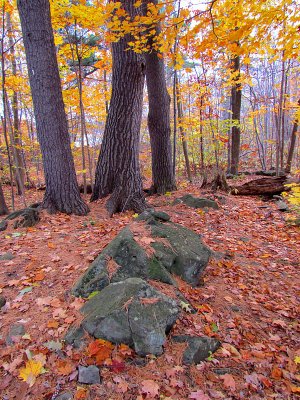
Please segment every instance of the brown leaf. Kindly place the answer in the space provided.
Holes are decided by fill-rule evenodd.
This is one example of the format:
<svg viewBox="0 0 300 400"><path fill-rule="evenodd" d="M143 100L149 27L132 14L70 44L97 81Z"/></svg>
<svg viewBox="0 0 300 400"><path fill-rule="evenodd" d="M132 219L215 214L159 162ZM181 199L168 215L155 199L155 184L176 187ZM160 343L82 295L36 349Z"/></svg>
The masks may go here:
<svg viewBox="0 0 300 400"><path fill-rule="evenodd" d="M225 374L221 376L222 381L223 380L224 386L227 390L228 389L232 391L235 391L236 389L236 384L234 378L231 374Z"/></svg>
<svg viewBox="0 0 300 400"><path fill-rule="evenodd" d="M139 301L140 299L140 303L144 305L149 304L155 304L159 301L161 300L158 298L140 298Z"/></svg>
<svg viewBox="0 0 300 400"><path fill-rule="evenodd" d="M155 381L151 380L145 380L141 382L141 390L143 394L149 395L153 397L157 396L159 393L159 386Z"/></svg>

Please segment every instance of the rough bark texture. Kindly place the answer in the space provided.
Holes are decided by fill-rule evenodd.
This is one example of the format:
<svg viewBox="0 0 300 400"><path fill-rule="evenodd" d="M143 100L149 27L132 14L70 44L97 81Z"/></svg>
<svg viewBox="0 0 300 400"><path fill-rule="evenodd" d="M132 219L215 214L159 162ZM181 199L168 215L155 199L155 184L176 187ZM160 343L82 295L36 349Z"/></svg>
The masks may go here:
<svg viewBox="0 0 300 400"><path fill-rule="evenodd" d="M285 185L287 179L285 175L281 177L277 177L263 178L253 180L246 183L240 186L235 187L231 187L232 194L239 195L272 195L279 194L286 190Z"/></svg>
<svg viewBox="0 0 300 400"><path fill-rule="evenodd" d="M139 212L146 208L142 187L142 183L139 166L139 140L142 112L143 91L145 75L145 69L144 58L130 50L128 42L132 40L131 35L127 35L112 45L113 68L112 73L112 95L101 148L96 170L95 184L92 199L93 201L111 194L110 198L107 203L107 208L110 214L127 210L132 210ZM123 0L122 5L132 18L140 10L134 6L134 0Z"/></svg>
<svg viewBox="0 0 300 400"><path fill-rule="evenodd" d="M8 214L8 208L5 201L4 194L3 192L1 182L0 185L0 215L4 215Z"/></svg>
<svg viewBox="0 0 300 400"><path fill-rule="evenodd" d="M42 206L50 212L58 211L83 215L88 212L88 207L81 199L77 182L71 150L67 124L62 95L50 16L49 0L17 0L18 8L20 16L28 69L38 136L42 154L46 185L45 197Z"/></svg>
<svg viewBox="0 0 300 400"><path fill-rule="evenodd" d="M153 47L153 38L149 38L149 51L145 54L146 68L146 79L149 105L148 122L148 127L150 138L152 158L152 177L153 181L152 192L154 193L163 194L168 191L176 190L175 178L173 173L171 149L171 141L170 137L171 133L170 122L170 97L167 90L165 75L164 61L162 57ZM143 5L143 13L146 14L147 8L147 4L157 4L158 0L144 0ZM158 24L156 27L156 34L160 33L160 28Z"/></svg>
<svg viewBox="0 0 300 400"><path fill-rule="evenodd" d="M240 126L241 100L242 93L241 88L241 83L234 83L231 90L232 120L236 125L232 126L231 135L231 159L230 172L234 175L238 174L238 170L240 147ZM232 69L234 73L238 73L236 80L240 79L239 78L240 64L240 56L235 56L232 61L233 65Z"/></svg>

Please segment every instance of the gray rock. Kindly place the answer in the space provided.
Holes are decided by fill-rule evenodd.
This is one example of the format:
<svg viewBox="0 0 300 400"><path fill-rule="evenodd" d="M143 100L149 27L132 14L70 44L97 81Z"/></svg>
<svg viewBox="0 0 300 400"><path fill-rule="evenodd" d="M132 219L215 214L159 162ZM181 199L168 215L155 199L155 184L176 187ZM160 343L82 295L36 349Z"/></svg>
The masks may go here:
<svg viewBox="0 0 300 400"><path fill-rule="evenodd" d="M101 383L100 376L99 368L94 365L91 365L87 367L78 365L78 373L79 371L78 378L78 382L82 384L99 384Z"/></svg>
<svg viewBox="0 0 300 400"><path fill-rule="evenodd" d="M183 357L183 363L187 365L193 364L197 364L205 360L220 347L221 343L217 340L213 338L207 337L196 337L185 335L180 336L173 336L172 339L177 342L184 343L184 342L188 344L188 346L184 352Z"/></svg>
<svg viewBox="0 0 300 400"><path fill-rule="evenodd" d="M142 356L149 354L160 355L163 351L163 345L166 339L166 334L168 333L178 317L179 311L176 301L160 293L140 278L130 278L124 281L111 284L89 300L80 311L85 317L82 323L82 327L90 334L96 338L101 338L109 341L113 343L124 343L134 348L137 353Z"/></svg>
<svg viewBox="0 0 300 400"><path fill-rule="evenodd" d="M72 400L73 398L73 394L70 392L65 392L61 394L56 397L55 396L55 400Z"/></svg>
<svg viewBox="0 0 300 400"><path fill-rule="evenodd" d="M6 340L7 345L12 345L14 342L14 337L23 336L25 333L25 329L24 325L20 324L15 324L11 326L7 337Z"/></svg>
<svg viewBox="0 0 300 400"><path fill-rule="evenodd" d="M6 304L6 300L5 297L0 295L0 308L1 308Z"/></svg>
<svg viewBox="0 0 300 400"><path fill-rule="evenodd" d="M279 211L280 211L284 212L289 211L289 207L288 207L287 203L283 202L285 201L280 200L275 203Z"/></svg>
<svg viewBox="0 0 300 400"><path fill-rule="evenodd" d="M171 273L179 276L191 285L196 286L199 282L199 278L207 265L211 254L211 252L201 241L198 235L194 232L177 224L171 223L167 224L161 224L151 225L152 237L159 239L158 240L151 245L155 250L155 254L158 261ZM159 240L160 239L166 240L169 245L165 244Z"/></svg>
<svg viewBox="0 0 300 400"><path fill-rule="evenodd" d="M197 198L189 194L188 194L179 198L174 201L174 205L182 203L190 207L197 209L199 208L202 209L208 208L219 209L218 205L215 201L205 198Z"/></svg>
<svg viewBox="0 0 300 400"><path fill-rule="evenodd" d="M150 244L153 249L153 254L149 256L136 240L129 227L124 228L93 262L85 273L78 281L73 289L73 294L76 296L88 297L90 293L101 290L111 282L118 282L133 277L138 277L142 279L152 279L176 286L176 282L172 276L172 273L178 275L192 285L197 285L201 274L209 261L210 251L207 247L203 245L199 237L196 233L177 224L167 221L168 215L164 213L160 213L147 210L139 216L140 220L144 220L149 236L156 241ZM117 267L110 276L108 269L108 263L111 258Z"/></svg>
<svg viewBox="0 0 300 400"><path fill-rule="evenodd" d="M4 254L0 255L0 260L6 260L4 261L8 260L7 261L11 260L15 258L13 254L10 252L6 252L8 253L2 253Z"/></svg>
<svg viewBox="0 0 300 400"><path fill-rule="evenodd" d="M74 348L81 348L85 343L85 341L83 339L85 333L83 328L80 326L72 325L67 332L64 338L65 342L68 344L73 345Z"/></svg>
<svg viewBox="0 0 300 400"><path fill-rule="evenodd" d="M0 221L0 231L2 231L6 230L6 229L8 225L7 221L3 220L4 221Z"/></svg>
<svg viewBox="0 0 300 400"><path fill-rule="evenodd" d="M145 220L143 221L156 220L166 222L170 220L170 216L166 213L162 211L157 211L153 209L148 209L146 210L138 216L137 220Z"/></svg>

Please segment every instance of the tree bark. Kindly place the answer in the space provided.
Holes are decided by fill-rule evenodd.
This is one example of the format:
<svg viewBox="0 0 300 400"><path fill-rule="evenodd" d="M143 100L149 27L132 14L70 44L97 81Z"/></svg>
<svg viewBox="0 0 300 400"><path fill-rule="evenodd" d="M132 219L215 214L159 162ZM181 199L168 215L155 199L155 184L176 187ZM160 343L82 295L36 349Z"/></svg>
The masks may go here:
<svg viewBox="0 0 300 400"><path fill-rule="evenodd" d="M15 175L18 193L18 195L22 195L24 193L25 171L21 149L22 144L20 135L19 122L18 96L18 92L13 91L12 100L13 123L12 142L12 146L14 163ZM11 59L12 72L13 76L17 76L17 66L15 54L14 43L14 38L12 35L12 28L11 17L9 12L6 13L7 19L7 28L10 33L9 38L8 36L9 41L8 41L10 49Z"/></svg>
<svg viewBox="0 0 300 400"><path fill-rule="evenodd" d="M117 42L112 44L112 58L113 62L112 73L112 92L109 109L104 132L103 140L97 165L94 189L92 197L92 201L112 194L107 203L107 208L110 214L127 210L132 210L140 212L146 208L139 165L139 140L142 112L143 91L145 76L145 58L129 49L128 43L133 39L128 33ZM122 0L122 5L131 18L139 13L139 8L134 6L134 0Z"/></svg>
<svg viewBox="0 0 300 400"><path fill-rule="evenodd" d="M80 196L71 149L66 116L64 108L53 34L51 23L49 0L17 0L21 23L31 89L38 136L42 154L46 186L45 195L42 206L52 213L58 211L70 214L85 215L89 210L87 206L82 200Z"/></svg>
<svg viewBox="0 0 300 400"><path fill-rule="evenodd" d="M286 190L285 185L287 179L285 175L281 177L271 177L263 178L252 180L240 186L235 187L231 187L232 194L237 195L272 195L279 194Z"/></svg>
<svg viewBox="0 0 300 400"><path fill-rule="evenodd" d="M153 185L150 192L154 193L163 194L169 191L176 190L175 178L173 173L172 162L171 134L170 119L170 97L167 90L165 74L164 60L162 54L155 50L153 44L154 36L150 36L148 43L149 51L145 54L146 68L146 79L149 105L148 122L148 127L150 138L152 158L152 175ZM144 0L143 7L143 13L146 15L148 4L157 4L158 0ZM160 26L156 24L155 31L155 35L160 34Z"/></svg>
<svg viewBox="0 0 300 400"><path fill-rule="evenodd" d="M0 181L0 215L4 215L8 214L8 210L9 211L5 201L4 195L1 183Z"/></svg>
<svg viewBox="0 0 300 400"><path fill-rule="evenodd" d="M285 173L289 173L291 172L291 168L294 151L297 137L298 124L298 120L297 118L294 122L292 131L291 136L290 144L289 149L286 166L285 169ZM300 98L298 101L298 106L300 106Z"/></svg>
<svg viewBox="0 0 300 400"><path fill-rule="evenodd" d="M183 151L185 162L187 175L189 182L192 182L192 176L190 167L190 163L188 153L188 146L187 142L186 133L182 126L183 116L184 118L183 112L183 108L181 99L181 95L179 87L180 82L179 81L177 72L175 69L174 74L175 74L176 90L176 98L177 110L179 126L180 137L182 144Z"/></svg>
<svg viewBox="0 0 300 400"><path fill-rule="evenodd" d="M232 87L231 92L232 119L233 125L231 131L231 158L230 173L237 176L238 170L239 161L240 145L240 124L241 102L241 97L242 93L241 88L241 84L237 82L240 77L239 73L240 71L240 56L235 56L232 61L232 69L233 73L237 74L233 81L235 81Z"/></svg>

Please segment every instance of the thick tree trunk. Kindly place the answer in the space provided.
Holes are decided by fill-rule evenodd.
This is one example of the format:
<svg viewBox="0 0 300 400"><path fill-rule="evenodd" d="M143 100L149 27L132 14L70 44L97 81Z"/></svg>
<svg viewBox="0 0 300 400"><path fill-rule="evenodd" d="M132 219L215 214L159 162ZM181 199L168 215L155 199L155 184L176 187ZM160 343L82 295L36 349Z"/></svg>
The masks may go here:
<svg viewBox="0 0 300 400"><path fill-rule="evenodd" d="M8 208L6 204L3 191L2 186L0 181L0 215L4 215L8 214Z"/></svg>
<svg viewBox="0 0 300 400"><path fill-rule="evenodd" d="M230 188L232 193L236 195L272 195L279 194L286 190L285 185L287 179L285 175L281 177L273 177L263 178L252 180L240 186Z"/></svg>
<svg viewBox="0 0 300 400"><path fill-rule="evenodd" d="M173 173L172 162L172 158L170 116L170 97L167 90L165 74L164 61L161 54L153 48L153 37L150 37L148 42L149 50L145 55L146 67L146 79L149 105L148 126L150 138L152 157L152 175L153 185L150 192L154 193L163 194L169 191L176 190L175 178ZM157 4L158 0L144 0L143 7L143 11L146 16L147 4ZM155 30L157 35L161 31L158 24Z"/></svg>
<svg viewBox="0 0 300 400"><path fill-rule="evenodd" d="M241 83L235 82L232 87L231 92L232 119L233 125L231 131L231 159L230 172L235 176L238 172L239 159L240 147L240 124L241 102L241 97L242 93L241 88ZM236 78L233 80L237 81L240 77L239 75L240 67L240 56L235 56L232 61L233 66L232 71L237 74Z"/></svg>
<svg viewBox="0 0 300 400"><path fill-rule="evenodd" d="M71 150L67 124L62 95L50 16L49 0L17 0L20 17L28 69L38 136L42 154L46 185L46 191L42 206L50 212L59 211L70 214L85 215L88 211L88 207L81 199L76 177L74 163Z"/></svg>
<svg viewBox="0 0 300 400"><path fill-rule="evenodd" d="M146 208L139 166L139 140L142 112L143 91L145 75L144 57L129 49L128 43L132 40L131 35L127 35L112 45L112 56L113 60L112 77L112 94L100 153L96 169L95 183L92 200L96 200L112 194L107 203L107 208L111 215L117 212L132 210L140 212ZM132 18L137 14L139 9L134 6L134 0L123 0L122 5Z"/></svg>

